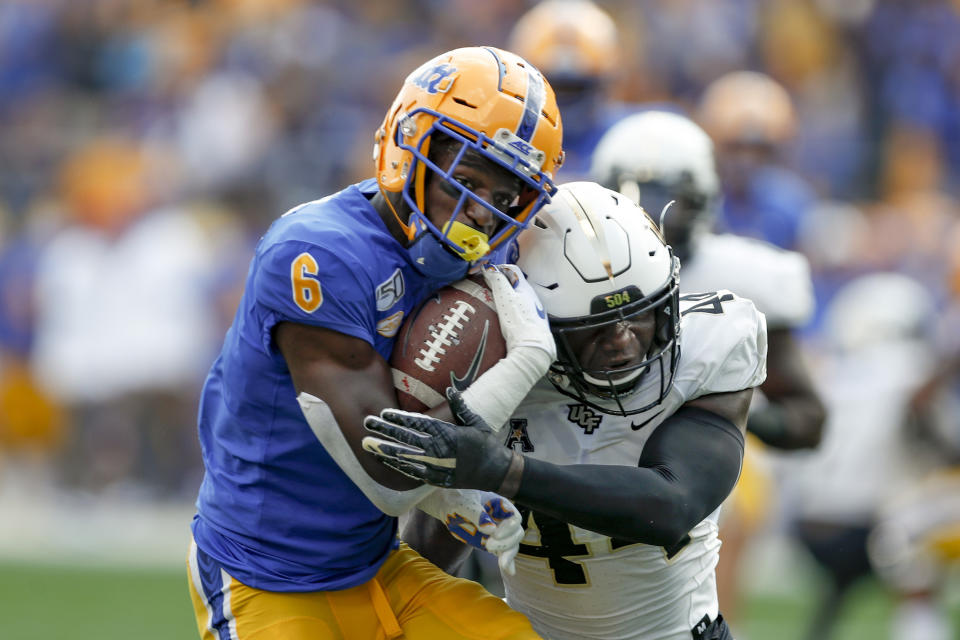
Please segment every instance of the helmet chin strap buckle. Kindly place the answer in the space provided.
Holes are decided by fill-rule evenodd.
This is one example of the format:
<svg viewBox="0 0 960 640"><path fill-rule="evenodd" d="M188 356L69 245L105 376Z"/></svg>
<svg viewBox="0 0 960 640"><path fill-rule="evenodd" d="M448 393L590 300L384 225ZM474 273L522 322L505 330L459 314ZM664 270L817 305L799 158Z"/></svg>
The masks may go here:
<svg viewBox="0 0 960 640"><path fill-rule="evenodd" d="M484 233L458 221L449 221L442 227L442 232L447 239L463 251L459 257L468 262L473 262L489 253L490 249L488 236Z"/></svg>

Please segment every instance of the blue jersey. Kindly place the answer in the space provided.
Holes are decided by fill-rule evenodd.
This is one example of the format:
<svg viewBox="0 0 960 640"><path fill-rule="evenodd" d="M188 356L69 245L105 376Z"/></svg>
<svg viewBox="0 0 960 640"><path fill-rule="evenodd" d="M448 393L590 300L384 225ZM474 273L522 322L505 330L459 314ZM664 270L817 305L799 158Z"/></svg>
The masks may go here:
<svg viewBox="0 0 960 640"><path fill-rule="evenodd" d="M318 441L302 414L285 361L272 338L273 327L284 321L325 327L367 341L387 360L403 318L433 291L447 283L427 279L416 271L405 248L393 238L369 200L378 187L371 179L319 201L304 204L278 219L259 242L248 275L244 294L221 351L206 379L199 408L199 432L205 469L193 525L194 537L201 550L221 563L236 578L250 586L273 591L339 590L369 581L397 542L397 520L380 512L346 476Z"/></svg>
<svg viewBox="0 0 960 640"><path fill-rule="evenodd" d="M800 222L806 211L815 204L816 197L811 187L794 172L775 166L765 166L753 172L746 196L739 196L729 193L725 195L716 225L719 230L743 236L758 238L785 249L796 249Z"/></svg>

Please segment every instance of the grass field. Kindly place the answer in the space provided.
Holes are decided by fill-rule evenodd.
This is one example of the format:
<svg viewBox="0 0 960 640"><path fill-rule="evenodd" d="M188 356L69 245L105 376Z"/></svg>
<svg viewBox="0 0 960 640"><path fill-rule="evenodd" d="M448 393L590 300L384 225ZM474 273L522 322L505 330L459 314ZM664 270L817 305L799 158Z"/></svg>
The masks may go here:
<svg viewBox="0 0 960 640"><path fill-rule="evenodd" d="M30 565L3 563L0 567L0 637L4 640L69 640L84 639L109 640L169 640L197 638L187 590L185 573L177 567L146 569L104 569ZM814 594L809 590L792 594L751 594L746 603L741 638L748 640L801 640L806 618L812 609ZM865 581L851 595L833 640L884 640L893 602L879 586ZM960 608L953 606L954 614L960 614ZM960 615L954 615L955 622L960 623Z"/></svg>
<svg viewBox="0 0 960 640"><path fill-rule="evenodd" d="M187 589L185 571L177 569L102 569L0 564L0 637L4 640L130 640L174 640L183 638L193 640L198 638Z"/></svg>

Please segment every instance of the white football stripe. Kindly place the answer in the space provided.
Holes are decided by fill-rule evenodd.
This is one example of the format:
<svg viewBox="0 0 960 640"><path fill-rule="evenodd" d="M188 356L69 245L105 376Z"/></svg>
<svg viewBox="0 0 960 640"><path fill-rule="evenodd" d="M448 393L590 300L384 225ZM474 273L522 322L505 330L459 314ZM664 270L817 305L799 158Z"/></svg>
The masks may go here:
<svg viewBox="0 0 960 640"><path fill-rule="evenodd" d="M494 311L496 311L496 307L490 294L484 292L485 287L469 279L464 279L450 285L450 286L466 293L487 306Z"/></svg>
<svg viewBox="0 0 960 640"><path fill-rule="evenodd" d="M428 407L435 407L447 401L446 398L423 382L395 368L391 368L395 388L405 391Z"/></svg>
<svg viewBox="0 0 960 640"><path fill-rule="evenodd" d="M195 590L202 597L207 613L207 620L206 629L213 632L213 621L214 611L210 604L208 595L204 590L199 572L197 556L197 547L194 539L191 538L189 554L189 567L191 579Z"/></svg>
<svg viewBox="0 0 960 640"><path fill-rule="evenodd" d="M228 624L228 629L230 640L238 640L237 623L236 619L232 611L232 592L231 588L232 582L232 578L225 570L221 569L221 579L223 583L222 594L223 592L223 614Z"/></svg>

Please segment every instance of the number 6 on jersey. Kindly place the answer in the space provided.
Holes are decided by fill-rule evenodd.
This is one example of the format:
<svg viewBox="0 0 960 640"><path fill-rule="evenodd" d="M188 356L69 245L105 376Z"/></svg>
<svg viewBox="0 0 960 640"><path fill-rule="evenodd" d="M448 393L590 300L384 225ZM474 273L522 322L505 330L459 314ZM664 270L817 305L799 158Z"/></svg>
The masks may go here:
<svg viewBox="0 0 960 640"><path fill-rule="evenodd" d="M320 283L316 277L320 269L315 258L310 254L305 252L297 256L291 264L291 275L293 299L296 304L307 313L313 313L322 303L322 293Z"/></svg>

